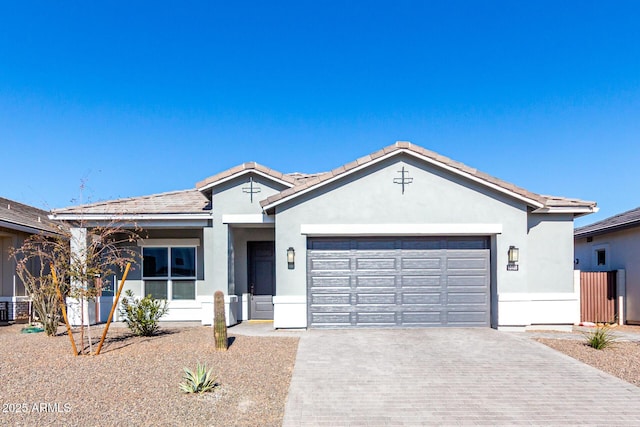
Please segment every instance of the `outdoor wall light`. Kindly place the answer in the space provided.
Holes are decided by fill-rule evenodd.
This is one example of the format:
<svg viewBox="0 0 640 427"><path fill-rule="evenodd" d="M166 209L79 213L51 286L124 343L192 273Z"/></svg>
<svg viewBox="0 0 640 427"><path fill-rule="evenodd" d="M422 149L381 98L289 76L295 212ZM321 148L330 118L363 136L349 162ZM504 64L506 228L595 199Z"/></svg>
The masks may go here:
<svg viewBox="0 0 640 427"><path fill-rule="evenodd" d="M510 246L508 252L508 259L507 270L510 271L518 271L519 252L518 248L514 246Z"/></svg>
<svg viewBox="0 0 640 427"><path fill-rule="evenodd" d="M288 268L290 269L294 269L295 263L295 251L293 247L289 247L287 250L287 258Z"/></svg>

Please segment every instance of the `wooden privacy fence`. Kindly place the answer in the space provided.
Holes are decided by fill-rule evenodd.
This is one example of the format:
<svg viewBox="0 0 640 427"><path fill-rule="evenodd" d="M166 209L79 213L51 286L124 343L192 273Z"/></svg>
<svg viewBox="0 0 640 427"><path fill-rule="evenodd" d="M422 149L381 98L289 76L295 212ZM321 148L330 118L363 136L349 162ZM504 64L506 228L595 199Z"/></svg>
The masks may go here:
<svg viewBox="0 0 640 427"><path fill-rule="evenodd" d="M600 322L613 323L618 321L616 271L600 272L588 272L580 271L581 322Z"/></svg>

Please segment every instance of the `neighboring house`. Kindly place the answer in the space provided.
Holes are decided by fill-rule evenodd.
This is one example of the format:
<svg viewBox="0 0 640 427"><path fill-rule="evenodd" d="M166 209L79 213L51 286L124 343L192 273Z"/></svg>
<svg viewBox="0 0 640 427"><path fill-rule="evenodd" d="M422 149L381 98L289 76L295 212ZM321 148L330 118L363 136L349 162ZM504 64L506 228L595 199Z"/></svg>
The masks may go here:
<svg viewBox="0 0 640 427"><path fill-rule="evenodd" d="M10 258L10 248L19 248L30 235L42 233L54 235L59 233L60 224L50 220L48 216L49 212L4 198L0 198L0 310L7 309L8 313L8 320L16 320L17 317L22 318L28 314L28 299L24 286L16 274L16 262Z"/></svg>
<svg viewBox="0 0 640 427"><path fill-rule="evenodd" d="M134 222L145 229L149 236L137 244L144 261L128 278L126 286L137 295L151 294L170 301L168 320L197 320L210 324L213 292L221 289L226 295L228 323L249 319L274 319L274 328L334 327L467 326L524 326L534 324L570 324L579 321L578 297L574 288L573 257L573 218L598 210L594 202L538 195L407 142L397 143L324 174L284 174L254 163L243 164L198 182L193 189L53 210L52 219L98 223L115 220Z"/></svg>
<svg viewBox="0 0 640 427"><path fill-rule="evenodd" d="M574 231L576 268L585 271L603 271L624 270L626 294L625 313L626 323L640 324L640 207L579 228Z"/></svg>

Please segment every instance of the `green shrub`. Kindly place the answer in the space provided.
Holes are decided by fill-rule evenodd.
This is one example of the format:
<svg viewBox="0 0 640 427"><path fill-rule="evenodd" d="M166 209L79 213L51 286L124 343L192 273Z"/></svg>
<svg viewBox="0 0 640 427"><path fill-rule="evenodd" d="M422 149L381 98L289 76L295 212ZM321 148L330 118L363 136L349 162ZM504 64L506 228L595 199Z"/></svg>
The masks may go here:
<svg viewBox="0 0 640 427"><path fill-rule="evenodd" d="M179 386L180 390L185 393L200 393L212 391L218 384L216 383L211 370L207 370L206 365L198 363L195 372L185 367L184 370L183 382Z"/></svg>
<svg viewBox="0 0 640 427"><path fill-rule="evenodd" d="M586 344L591 347L599 350L604 349L613 345L617 339L615 335L611 332L610 328L606 326L599 326L594 330L585 334Z"/></svg>
<svg viewBox="0 0 640 427"><path fill-rule="evenodd" d="M158 322L160 318L168 312L167 300L155 300L149 295L141 299L135 299L132 290L127 290L125 296L122 300L122 306L120 309L120 314L123 318L124 322L135 335L142 336L151 336L156 334L159 328Z"/></svg>

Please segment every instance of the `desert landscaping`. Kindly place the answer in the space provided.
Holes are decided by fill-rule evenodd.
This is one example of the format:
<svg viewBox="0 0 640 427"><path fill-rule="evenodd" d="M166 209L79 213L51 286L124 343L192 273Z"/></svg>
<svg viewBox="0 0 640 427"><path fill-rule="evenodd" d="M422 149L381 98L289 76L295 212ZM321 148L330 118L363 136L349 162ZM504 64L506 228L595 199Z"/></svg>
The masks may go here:
<svg viewBox="0 0 640 427"><path fill-rule="evenodd" d="M23 325L0 326L0 369L2 381L0 424L29 426L42 425L90 426L95 425L146 425L277 426L281 425L296 353L298 339L294 337L254 337L235 335L229 330L230 348L225 352L215 351L212 327L190 327L162 328L159 335L151 337L135 337L124 327L112 327L102 353L97 356L73 356L68 338L62 326L57 336L48 338L44 333L20 334ZM213 392L198 394L184 394L179 389L184 367L194 369L199 361L214 371L218 385ZM102 328L96 327L93 332L94 338Z"/></svg>

